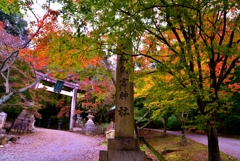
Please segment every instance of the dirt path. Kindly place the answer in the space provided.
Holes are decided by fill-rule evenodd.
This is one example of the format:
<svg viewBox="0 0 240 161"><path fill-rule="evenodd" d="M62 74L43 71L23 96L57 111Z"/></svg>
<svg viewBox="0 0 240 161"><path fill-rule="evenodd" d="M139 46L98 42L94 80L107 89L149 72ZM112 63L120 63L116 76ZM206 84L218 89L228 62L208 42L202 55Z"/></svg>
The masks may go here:
<svg viewBox="0 0 240 161"><path fill-rule="evenodd" d="M98 161L99 153L100 150L104 150L108 148L100 143L105 140L105 136L87 136L77 133L57 130L53 130L47 129L37 128L38 133L28 134L22 135L16 144L8 145L4 148L0 148L0 161Z"/></svg>
<svg viewBox="0 0 240 161"><path fill-rule="evenodd" d="M106 140L104 136L86 136L78 133L56 130L45 129L41 128L37 128L37 133L21 135L20 138L16 144L8 145L4 148L0 148L0 161L98 161L99 155L99 150L105 150L108 148L100 143ZM240 160L240 140L233 139L221 137L219 137L219 142L220 150ZM205 135L201 135L192 133L187 133L186 137L197 142L207 145L207 138ZM174 135L181 136L181 133L177 131L167 131L168 134ZM156 130L153 131L163 131L154 129Z"/></svg>
<svg viewBox="0 0 240 161"><path fill-rule="evenodd" d="M219 142L219 146L220 150L221 151L234 157L240 160L240 140L235 139L231 138L218 137ZM186 137L191 140L198 142L202 144L207 145L207 137L206 135L191 133L186 133ZM167 131L167 134L173 134L171 135L181 136L181 132L177 131ZM163 132L163 130L151 129L154 131L158 131Z"/></svg>

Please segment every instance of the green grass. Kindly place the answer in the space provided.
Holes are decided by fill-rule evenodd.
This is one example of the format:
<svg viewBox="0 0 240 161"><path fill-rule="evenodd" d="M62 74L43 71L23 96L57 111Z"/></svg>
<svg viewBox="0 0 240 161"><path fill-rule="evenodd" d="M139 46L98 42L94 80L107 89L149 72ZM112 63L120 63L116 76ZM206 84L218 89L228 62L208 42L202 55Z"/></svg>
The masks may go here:
<svg viewBox="0 0 240 161"><path fill-rule="evenodd" d="M152 146L160 153L164 152L162 151L168 152L163 155L167 161L207 161L208 156L207 147L205 145L189 140L183 145L179 144L180 140L181 142L181 137L171 135L163 136L163 134L159 132L155 132L153 131L149 132L146 130L141 130L140 132L140 136L144 136L145 140ZM221 157L222 161L240 161L235 158L226 154L221 152ZM141 150L145 151L148 157L153 158L151 159L157 160L153 153L144 145L141 145Z"/></svg>
<svg viewBox="0 0 240 161"><path fill-rule="evenodd" d="M101 145L103 145L107 146L107 141L104 141L100 142Z"/></svg>

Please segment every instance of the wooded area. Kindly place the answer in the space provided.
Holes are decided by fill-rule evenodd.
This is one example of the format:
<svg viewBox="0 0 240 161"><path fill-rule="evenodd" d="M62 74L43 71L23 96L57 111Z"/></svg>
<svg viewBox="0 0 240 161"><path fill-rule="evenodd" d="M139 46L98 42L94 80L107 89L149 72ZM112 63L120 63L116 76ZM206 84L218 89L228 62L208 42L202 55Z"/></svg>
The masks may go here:
<svg viewBox="0 0 240 161"><path fill-rule="evenodd" d="M44 78L35 79L35 71L45 73L44 77L50 75L60 80L78 83L81 89L87 92L79 98L76 108L76 114L90 109L95 112L96 121L100 123L108 121L103 116L114 104L115 96L115 70L117 45L129 46L129 38L133 45L133 56L134 66L130 64L123 67L131 73L131 80L134 84L134 94L135 118L139 126L148 125L158 128L182 129L184 139L185 130L202 130L208 133L208 161L220 161L220 154L218 142L218 133L240 135L240 109L239 105L240 79L239 67L240 49L240 20L239 1L231 0L175 0L171 1L165 0L138 1L118 0L107 1L101 0L84 0L78 1L58 0L41 3L42 15L35 10L40 1L10 0L1 0L0 5L0 62L1 77L0 92L0 111L5 111L15 116L23 108L33 112L40 118L39 109L54 108L57 112L52 115L63 119L69 117L69 98L49 93L43 90L34 90L33 87ZM25 20L27 16L26 11L36 17L30 21ZM61 10L55 10L56 3L62 5Z"/></svg>

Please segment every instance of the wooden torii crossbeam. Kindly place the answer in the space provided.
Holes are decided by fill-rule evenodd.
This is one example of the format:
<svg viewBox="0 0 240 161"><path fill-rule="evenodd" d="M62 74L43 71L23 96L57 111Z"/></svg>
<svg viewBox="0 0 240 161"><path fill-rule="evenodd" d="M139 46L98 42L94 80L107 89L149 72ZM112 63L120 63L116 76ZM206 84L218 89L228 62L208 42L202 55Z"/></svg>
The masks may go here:
<svg viewBox="0 0 240 161"><path fill-rule="evenodd" d="M36 88L44 88L48 91L65 95L72 97L71 108L70 114L70 118L69 131L73 131L74 119L73 119L76 103L77 98L78 96L77 91L80 89L78 84L70 82L67 82L65 80L63 86L68 88L73 89L71 92L63 90L59 91L61 92L56 92L54 91L54 87L46 86L39 82L35 87ZM45 77L45 78L41 80L55 84L57 83L57 80L51 77ZM36 71L36 77L42 77L44 74L40 72Z"/></svg>

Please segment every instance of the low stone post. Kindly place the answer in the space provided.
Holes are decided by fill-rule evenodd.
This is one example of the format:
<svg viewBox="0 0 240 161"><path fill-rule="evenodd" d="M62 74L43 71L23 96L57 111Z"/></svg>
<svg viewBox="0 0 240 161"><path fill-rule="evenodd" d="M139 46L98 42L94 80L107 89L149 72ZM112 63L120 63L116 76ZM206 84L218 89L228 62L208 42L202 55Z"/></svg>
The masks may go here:
<svg viewBox="0 0 240 161"><path fill-rule="evenodd" d="M7 116L7 114L5 112L1 112L0 115L0 133L5 130L3 130L6 120Z"/></svg>
<svg viewBox="0 0 240 161"><path fill-rule="evenodd" d="M61 130L62 120L60 119L58 123L58 130Z"/></svg>
<svg viewBox="0 0 240 161"><path fill-rule="evenodd" d="M51 122L51 118L49 118L47 124L48 122L47 127L48 128L50 128Z"/></svg>
<svg viewBox="0 0 240 161"><path fill-rule="evenodd" d="M42 119L39 119L38 125L40 128L42 120Z"/></svg>

